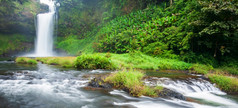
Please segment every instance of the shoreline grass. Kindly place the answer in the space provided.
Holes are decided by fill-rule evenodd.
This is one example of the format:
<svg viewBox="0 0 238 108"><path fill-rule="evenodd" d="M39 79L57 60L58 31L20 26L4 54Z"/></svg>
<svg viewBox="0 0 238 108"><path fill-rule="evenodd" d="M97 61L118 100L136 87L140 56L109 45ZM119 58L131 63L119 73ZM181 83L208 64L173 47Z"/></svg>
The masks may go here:
<svg viewBox="0 0 238 108"><path fill-rule="evenodd" d="M238 73L238 69L235 67L227 67L213 68L212 66L200 64L194 64L188 63L174 59L159 58L153 57L140 53L115 54L109 53L96 53L94 54L84 54L80 56L76 57L40 57L33 59L28 58L24 57L20 57L16 58L16 62L19 64L31 64L36 65L38 60L39 61L46 64L53 65L58 65L65 68L89 69L99 69L120 70L126 69L149 70L189 70L190 73L198 74L202 74L206 76L213 83L217 84L217 87L227 92L238 91L237 84L235 83L227 83L232 80L231 79L238 82L237 73ZM137 95L141 95L141 93L137 93L135 92L138 92L133 89L132 88L133 93ZM147 87L143 87L144 90L150 91L152 90L145 88ZM148 94L152 95L155 93L151 92L147 92ZM139 89L141 87L139 86L135 87ZM229 77L233 75L237 77ZM126 82L124 86L128 86ZM137 85L141 85L139 84L134 84ZM145 94L142 93L144 96ZM221 82L224 81L223 83Z"/></svg>
<svg viewBox="0 0 238 108"><path fill-rule="evenodd" d="M121 71L118 72L114 73L113 73L109 76L104 79L107 82L112 84L117 88L121 89L125 89L129 91L129 93L133 96L138 97L143 95L153 97L158 97L158 92L162 91L163 89L164 88L160 86L154 87L145 86L142 81L142 79L145 75L145 74L139 71L125 70Z"/></svg>
<svg viewBox="0 0 238 108"><path fill-rule="evenodd" d="M74 68L76 57L39 57L35 58L36 60L41 62L45 64L52 65L58 65L65 68Z"/></svg>
<svg viewBox="0 0 238 108"><path fill-rule="evenodd" d="M226 76L221 74L209 74L207 75L211 82L216 83L216 86L222 90L229 93L233 93L231 94L236 93L237 95L238 91L238 79L234 77L230 76Z"/></svg>
<svg viewBox="0 0 238 108"><path fill-rule="evenodd" d="M146 55L142 53L132 53L120 54L104 53L100 53L100 55L105 56L110 58L113 64L114 63L117 67L119 69L128 68L128 69L132 68L134 69L151 70L188 70L189 68L192 64L181 61L174 59L158 58Z"/></svg>
<svg viewBox="0 0 238 108"><path fill-rule="evenodd" d="M18 64L23 64L36 65L37 63L38 62L34 59L23 57L20 57L16 58L15 62Z"/></svg>

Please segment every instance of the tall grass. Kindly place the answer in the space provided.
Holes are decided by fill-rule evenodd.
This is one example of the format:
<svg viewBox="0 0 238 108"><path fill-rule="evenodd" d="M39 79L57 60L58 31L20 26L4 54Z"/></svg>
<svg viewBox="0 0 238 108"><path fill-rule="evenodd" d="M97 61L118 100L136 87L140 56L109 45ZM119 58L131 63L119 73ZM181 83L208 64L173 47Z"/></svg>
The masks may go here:
<svg viewBox="0 0 238 108"><path fill-rule="evenodd" d="M112 74L104 80L110 83L114 84L115 87L123 89L127 89L131 95L138 97L142 95L144 95L156 97L158 96L157 91L159 91L163 89L163 87L156 87L152 88L144 85L142 81L142 79L145 75L144 73L137 71L130 71L124 70Z"/></svg>
<svg viewBox="0 0 238 108"><path fill-rule="evenodd" d="M217 74L208 74L208 76L211 81L211 82L216 83L216 84L220 89L229 93L237 93L238 91L238 79L234 77L221 75Z"/></svg>
<svg viewBox="0 0 238 108"><path fill-rule="evenodd" d="M157 70L155 69L167 70L165 69L178 70L188 70L191 65L191 64L181 61L174 59L159 58L150 56L140 53L136 53L118 54L112 54L111 52L110 57L112 62L118 66L116 67L120 69L124 68L128 68L143 69L147 70L150 69ZM109 54L106 54L102 53L101 55L105 56Z"/></svg>

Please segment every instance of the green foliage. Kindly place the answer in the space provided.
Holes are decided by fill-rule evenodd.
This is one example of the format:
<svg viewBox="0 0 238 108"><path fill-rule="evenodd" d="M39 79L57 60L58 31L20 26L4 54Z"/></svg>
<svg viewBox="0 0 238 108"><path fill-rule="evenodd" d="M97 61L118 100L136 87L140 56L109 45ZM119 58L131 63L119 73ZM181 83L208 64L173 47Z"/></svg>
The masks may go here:
<svg viewBox="0 0 238 108"><path fill-rule="evenodd" d="M97 54L88 54L86 55L84 54L82 55L78 57L77 57L75 65L76 68L81 69L115 69L115 65L111 62L111 60L103 56L101 56Z"/></svg>
<svg viewBox="0 0 238 108"><path fill-rule="evenodd" d="M159 54L163 52L158 48L163 47L163 50L167 50L166 46L168 46L162 40L159 44L161 45L154 49L150 50L147 45L152 44L158 44L158 40L164 36L162 36L163 34L159 32L164 30L164 28L171 25L176 19L176 17L172 15L168 17L162 17L161 19L161 13L162 9L158 7L150 7L142 11L133 12L128 15L124 16L118 17L111 21L107 24L101 28L99 33L97 33L97 37L99 38L99 42L96 48L97 51L104 52L123 53L135 50L138 50L143 51L143 48L146 47L146 53L155 52L155 54Z"/></svg>
<svg viewBox="0 0 238 108"><path fill-rule="evenodd" d="M225 67L227 66L218 68L220 72L221 70L222 72L223 73L234 75L238 75L238 68L236 67Z"/></svg>
<svg viewBox="0 0 238 108"><path fill-rule="evenodd" d="M142 78L146 75L143 73L138 71L134 71L130 70L131 71L127 71L123 70L125 71L121 71L114 73L106 78L105 81L109 82L110 83L114 84L114 86L120 88L124 89L128 89L130 94L134 96L138 97L142 95L150 96L155 97L159 96L158 95L157 93L162 90L163 90L163 87L159 86L155 87L152 88L152 87L145 86L142 81Z"/></svg>
<svg viewBox="0 0 238 108"><path fill-rule="evenodd" d="M211 82L216 83L217 86L224 91L228 92L229 93L237 93L238 91L238 79L234 77L224 76L223 75L209 74L208 76L211 81Z"/></svg>
<svg viewBox="0 0 238 108"><path fill-rule="evenodd" d="M212 69L213 71L213 67L210 65L194 64L189 68L189 69L191 73L202 74L208 74Z"/></svg>
<svg viewBox="0 0 238 108"><path fill-rule="evenodd" d="M230 56L234 56L238 54L236 48L237 50L237 45L238 39L237 35L238 31L237 32L238 26L238 18L237 20L238 15L237 10L238 10L237 1L233 0L226 0L220 1L222 0L205 1L200 0L199 3L202 6L201 11L198 15L198 19L191 23L191 25L195 27L194 33L198 34L194 38L194 40L193 45L197 47L197 51L195 52L202 52L207 51L212 55L215 57L221 58L221 56L226 56L224 55Z"/></svg>
<svg viewBox="0 0 238 108"><path fill-rule="evenodd" d="M36 60L46 64L52 65L56 65L66 68L72 68L76 65L75 64L76 57L39 57L37 58L36 59Z"/></svg>
<svg viewBox="0 0 238 108"><path fill-rule="evenodd" d="M37 63L37 61L36 60L24 57L17 57L15 61L17 61L15 62L19 64L23 64L36 65Z"/></svg>
<svg viewBox="0 0 238 108"><path fill-rule="evenodd" d="M34 21L35 16L36 14L40 9L39 10L39 5L36 0L1 0L0 3L0 33L12 33L31 34L35 34Z"/></svg>
<svg viewBox="0 0 238 108"><path fill-rule="evenodd" d="M144 75L143 73L136 71L122 71L118 72L111 76L106 78L106 81L110 81L109 82L114 84L114 86L123 88L124 87L128 88L131 95L132 94L134 96L141 96L143 93L144 85L143 87L143 82L141 81Z"/></svg>
<svg viewBox="0 0 238 108"><path fill-rule="evenodd" d="M27 63L27 59L23 57L18 57L17 59L16 57L16 61L15 59L16 63L20 63L25 64Z"/></svg>
<svg viewBox="0 0 238 108"><path fill-rule="evenodd" d="M89 36L84 38L85 39L79 39L78 36L74 35L70 35L70 36L63 38L59 39L57 43L55 44L57 44L57 48L59 48L65 50L68 54L73 55L79 55L83 52L84 53L93 53L94 51L93 46L94 40L95 42L95 38L94 36L90 37ZM89 35L94 35L96 31L97 33L97 28L96 28L92 31L84 34Z"/></svg>
<svg viewBox="0 0 238 108"><path fill-rule="evenodd" d="M157 69L163 69L180 70L188 70L188 69L191 65L191 64L180 61L175 59L171 59L159 58L149 56L141 53L135 52L134 53L120 54L111 54L111 56L110 58L113 64L114 64L118 67L116 68L128 68L143 69L147 70L148 69L156 70ZM100 54L105 56L107 54Z"/></svg>
<svg viewBox="0 0 238 108"><path fill-rule="evenodd" d="M51 59L50 58L47 62L47 64L52 65L58 65L59 63L59 59L55 58Z"/></svg>
<svg viewBox="0 0 238 108"><path fill-rule="evenodd" d="M21 51L25 50L25 51L29 50L29 47L24 45L23 46L24 42L32 41L31 40L27 40L26 37L27 36L16 34L0 34L0 55L6 53L10 51Z"/></svg>
<svg viewBox="0 0 238 108"><path fill-rule="evenodd" d="M27 62L27 64L36 65L37 63L37 61L33 59L29 59Z"/></svg>

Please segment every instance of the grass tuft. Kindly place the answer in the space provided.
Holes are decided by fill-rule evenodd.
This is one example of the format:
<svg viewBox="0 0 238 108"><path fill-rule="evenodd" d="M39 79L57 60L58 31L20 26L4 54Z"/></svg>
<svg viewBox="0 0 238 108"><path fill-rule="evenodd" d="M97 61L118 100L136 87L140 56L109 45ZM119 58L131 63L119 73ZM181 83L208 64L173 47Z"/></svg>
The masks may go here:
<svg viewBox="0 0 238 108"><path fill-rule="evenodd" d="M123 70L125 71L120 71L116 73L111 74L111 75L104 80L110 83L114 84L115 87L123 89L127 89L131 95L138 97L142 95L150 96L152 97L156 97L158 96L157 92L163 89L163 87L156 87L152 88L143 84L142 79L145 75L144 73L137 71L127 71Z"/></svg>

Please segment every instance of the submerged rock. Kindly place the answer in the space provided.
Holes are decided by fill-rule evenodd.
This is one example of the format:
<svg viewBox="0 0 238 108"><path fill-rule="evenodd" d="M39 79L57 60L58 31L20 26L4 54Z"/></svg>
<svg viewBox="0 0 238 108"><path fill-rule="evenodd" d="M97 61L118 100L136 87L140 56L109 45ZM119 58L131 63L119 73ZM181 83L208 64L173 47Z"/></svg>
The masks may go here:
<svg viewBox="0 0 238 108"><path fill-rule="evenodd" d="M169 98L173 97L171 98L176 98L182 100L186 100L185 96L184 96L180 93L174 91L166 88L162 88L164 89L160 92L158 94L159 97Z"/></svg>
<svg viewBox="0 0 238 108"><path fill-rule="evenodd" d="M112 89L113 86L110 84L105 82L102 77L97 77L99 78L95 78L90 81L88 85L89 86L98 88L111 89Z"/></svg>

